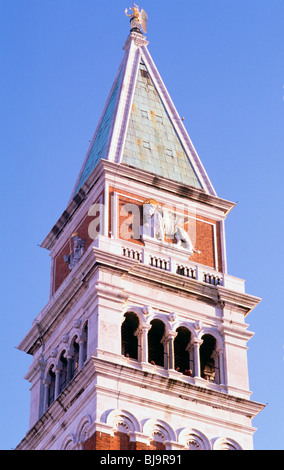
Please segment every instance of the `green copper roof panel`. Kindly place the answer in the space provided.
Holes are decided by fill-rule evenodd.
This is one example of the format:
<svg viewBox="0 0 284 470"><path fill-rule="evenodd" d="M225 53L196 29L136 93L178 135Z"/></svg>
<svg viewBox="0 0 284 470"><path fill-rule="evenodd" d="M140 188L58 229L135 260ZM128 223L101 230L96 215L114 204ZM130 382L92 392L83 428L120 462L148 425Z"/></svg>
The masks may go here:
<svg viewBox="0 0 284 470"><path fill-rule="evenodd" d="M184 184L190 185L197 188L201 188L201 185L167 113L148 72L144 64L141 62L138 73L138 79L135 92L122 162L140 169L154 173L159 176L171 179Z"/></svg>
<svg viewBox="0 0 284 470"><path fill-rule="evenodd" d="M75 195L85 182L92 172L101 158L104 158L105 153L112 122L113 115L117 99L118 92L122 73L120 72L109 101L102 119L98 130L92 147L89 153L85 166L81 175L79 182L75 191Z"/></svg>

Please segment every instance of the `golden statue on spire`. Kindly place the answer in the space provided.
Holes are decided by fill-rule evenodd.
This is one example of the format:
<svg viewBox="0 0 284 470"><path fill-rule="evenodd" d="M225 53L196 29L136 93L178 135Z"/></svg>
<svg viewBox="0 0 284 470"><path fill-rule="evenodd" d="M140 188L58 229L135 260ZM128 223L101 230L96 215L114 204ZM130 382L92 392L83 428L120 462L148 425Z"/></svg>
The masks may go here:
<svg viewBox="0 0 284 470"><path fill-rule="evenodd" d="M129 9L133 12L130 14L127 13L128 9L126 7L125 12L126 16L130 17L131 29L138 29L140 32L140 28L142 29L144 33L147 33L147 24L148 16L144 9L141 9L141 13L139 10L139 6L134 3L134 6Z"/></svg>

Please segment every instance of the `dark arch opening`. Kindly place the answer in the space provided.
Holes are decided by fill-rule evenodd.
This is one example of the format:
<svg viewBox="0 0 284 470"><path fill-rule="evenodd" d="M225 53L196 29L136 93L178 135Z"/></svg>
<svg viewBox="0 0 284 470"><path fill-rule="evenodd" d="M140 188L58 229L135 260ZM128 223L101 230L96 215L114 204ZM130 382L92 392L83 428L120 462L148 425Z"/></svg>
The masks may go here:
<svg viewBox="0 0 284 470"><path fill-rule="evenodd" d="M165 332L165 327L164 323L160 320L153 320L151 323L152 326L148 333L148 361L156 365L164 367L165 362L164 359L164 346L161 342Z"/></svg>
<svg viewBox="0 0 284 470"><path fill-rule="evenodd" d="M83 329L84 340L83 351L83 363L85 363L87 358L88 340L88 322L86 322Z"/></svg>
<svg viewBox="0 0 284 470"><path fill-rule="evenodd" d="M69 378L73 378L77 373L79 369L79 349L78 338L76 338L78 337L74 338L72 345L73 349L73 355L71 367L71 377Z"/></svg>
<svg viewBox="0 0 284 470"><path fill-rule="evenodd" d="M136 334L135 334L139 326L139 319L135 313L131 312L125 314L125 319L122 325L121 333L122 347L122 354L133 359L138 360L138 338Z"/></svg>
<svg viewBox="0 0 284 470"><path fill-rule="evenodd" d="M61 393L67 385L67 360L64 355L66 352L67 351L63 351L61 354L60 358L61 368L60 379L60 383L59 392Z"/></svg>
<svg viewBox="0 0 284 470"><path fill-rule="evenodd" d="M190 359L190 354L187 348L190 342L191 338L191 332L187 328L183 327L179 327L176 331L177 331L177 336L175 337L174 344L175 369L183 373L187 372L189 376L192 374L192 370L193 366L192 362Z"/></svg>
<svg viewBox="0 0 284 470"><path fill-rule="evenodd" d="M53 367L52 365L50 369L49 368L48 377L49 381L48 394L47 406L49 406L54 402L55 398L55 381L56 377L55 374L52 369Z"/></svg>
<svg viewBox="0 0 284 470"><path fill-rule="evenodd" d="M200 357L201 377L213 382L215 382L217 378L217 371L216 360L212 356L216 348L216 339L212 336L206 333L202 338L203 342L200 347Z"/></svg>

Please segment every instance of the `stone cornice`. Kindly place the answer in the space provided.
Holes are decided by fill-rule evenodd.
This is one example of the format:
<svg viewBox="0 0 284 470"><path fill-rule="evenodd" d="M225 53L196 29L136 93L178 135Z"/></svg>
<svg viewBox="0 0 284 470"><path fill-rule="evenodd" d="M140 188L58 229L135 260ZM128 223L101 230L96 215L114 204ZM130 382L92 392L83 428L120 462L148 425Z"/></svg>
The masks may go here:
<svg viewBox="0 0 284 470"><path fill-rule="evenodd" d="M261 301L261 298L254 296L246 294L242 294L235 291L228 290L222 286L218 285L216 287L221 305L226 306L231 305L236 306L242 309L246 312L246 315L252 311Z"/></svg>
<svg viewBox="0 0 284 470"><path fill-rule="evenodd" d="M246 315L259 303L261 299L244 293L239 293L225 288L221 286L215 286L150 266L144 264L130 258L107 252L91 245L80 262L69 275L58 290L35 320L31 329L19 345L19 349L31 354L40 347L42 338L58 318L61 313L77 294L88 276L92 271L100 266L104 269L114 271L120 273L135 279L141 283L154 283L172 291L178 291L180 295L202 300L208 303L222 306L229 305L237 307ZM121 300L127 295L122 293ZM101 295L98 291L96 295ZM107 295L104 291L102 295Z"/></svg>
<svg viewBox="0 0 284 470"><path fill-rule="evenodd" d="M195 188L191 186L181 184L172 180L166 178L162 178L153 173L148 172L123 164L117 164L104 160L103 164L107 175L122 176L134 181L139 181L149 186L173 193L178 196L189 199L209 205L213 207L216 207L226 215L235 205L235 203L209 194L203 190Z"/></svg>
<svg viewBox="0 0 284 470"><path fill-rule="evenodd" d="M124 384L143 388L153 393L162 389L173 398L181 398L184 402L191 401L203 406L208 406L231 413L233 409L237 415L241 414L251 419L257 415L265 406L263 404L211 389L162 375L157 372L146 373L138 364L136 368L116 362L98 358L93 356L86 363L82 369L74 378L56 400L28 432L18 445L16 450L34 450L44 441L58 422L57 438L64 434L64 428L59 424L66 419L72 422L72 417L78 410L74 405L77 400L81 401L79 405L82 410L93 397L95 393L104 393L108 396L112 394L127 395L126 390L112 391L103 386L103 379L107 377ZM102 379L95 387L91 386L97 375ZM150 408L158 405L153 400L148 399ZM218 418L221 424L226 425L225 418ZM186 411L186 406L180 410L183 416ZM97 428L105 423L96 422ZM139 399L132 394L132 401ZM247 432L252 433L253 429L248 427ZM167 412L171 408L167 403ZM195 413L190 410L191 417ZM175 405L174 412L178 411ZM227 424L231 427L231 422Z"/></svg>
<svg viewBox="0 0 284 470"><path fill-rule="evenodd" d="M191 296L201 298L206 301L222 305L229 303L241 309L246 316L252 309L256 307L261 300L260 298L244 293L239 293L225 288L219 285L215 286L198 281L194 279L188 278L174 274L164 270L143 264L132 259L121 256L111 254L94 247L93 248L97 263L110 269L117 268L127 271L129 275L138 278L143 282L151 283L155 282L171 289L177 290Z"/></svg>
<svg viewBox="0 0 284 470"><path fill-rule="evenodd" d="M218 303L218 296L215 287L192 279L183 277L157 268L140 263L130 258L109 253L107 253L100 249L93 247L96 263L108 269L114 269L123 271L125 274L140 280L141 282L162 284L165 287L185 292L194 296L206 298L208 301L212 301Z"/></svg>
<svg viewBox="0 0 284 470"><path fill-rule="evenodd" d="M143 34L132 31L127 38L127 39L123 48L124 51L128 50L132 42L138 47L144 47L148 45L149 43L146 38Z"/></svg>
<svg viewBox="0 0 284 470"><path fill-rule="evenodd" d="M141 388L146 388L152 392L156 391L160 392L163 387L171 397L179 397L186 401L194 401L202 405L208 405L214 408L222 409L231 412L233 408L237 413L245 415L252 419L264 408L263 404L211 389L180 380L165 376L155 372L155 370L151 373L147 373L142 369L131 367L126 365L108 361L93 357L93 360L96 371L100 376L112 377L113 380L123 382L127 384L135 385L140 384Z"/></svg>

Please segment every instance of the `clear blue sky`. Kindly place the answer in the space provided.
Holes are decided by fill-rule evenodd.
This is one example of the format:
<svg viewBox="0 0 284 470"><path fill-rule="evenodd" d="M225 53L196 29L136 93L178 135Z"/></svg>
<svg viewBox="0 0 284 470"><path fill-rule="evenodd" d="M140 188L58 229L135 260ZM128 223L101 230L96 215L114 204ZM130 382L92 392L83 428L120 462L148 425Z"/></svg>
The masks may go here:
<svg viewBox="0 0 284 470"><path fill-rule="evenodd" d="M284 369L283 306L284 267L283 248L283 190L284 168L283 157L284 75L283 32L284 0L146 0L137 3L149 13L149 50L181 116L185 117L186 128L219 196L239 203L227 218L226 231L229 274L246 279L246 292L262 297L263 301L247 318L250 330L256 332L248 345L251 398L269 405L252 423L258 428L254 440L256 449L284 449L283 376ZM129 24L123 10L133 2L125 0L0 0L0 86L1 198L2 202L1 233L1 351L2 365L0 395L0 449L12 449L24 436L29 426L29 383L23 379L32 359L16 348L49 298L50 261L48 252L38 246L64 211L123 54L122 48L129 31Z"/></svg>

